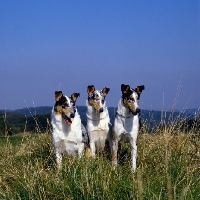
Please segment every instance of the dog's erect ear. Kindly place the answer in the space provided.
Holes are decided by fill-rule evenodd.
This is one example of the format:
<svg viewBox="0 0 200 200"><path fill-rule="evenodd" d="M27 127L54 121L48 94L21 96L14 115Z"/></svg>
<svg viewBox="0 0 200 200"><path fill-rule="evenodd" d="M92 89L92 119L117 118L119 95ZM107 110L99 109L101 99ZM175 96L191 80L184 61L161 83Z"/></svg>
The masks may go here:
<svg viewBox="0 0 200 200"><path fill-rule="evenodd" d="M102 89L102 93L105 98L106 96L110 90L110 88L106 88L106 87Z"/></svg>
<svg viewBox="0 0 200 200"><path fill-rule="evenodd" d="M62 96L63 96L62 91L55 91L55 100L58 101L60 100Z"/></svg>
<svg viewBox="0 0 200 200"><path fill-rule="evenodd" d="M87 87L87 91L88 95L90 95L94 93L95 89L94 85L90 85Z"/></svg>
<svg viewBox="0 0 200 200"><path fill-rule="evenodd" d="M76 102L77 98L80 97L80 93L74 93L71 95L71 99L75 102Z"/></svg>
<svg viewBox="0 0 200 200"><path fill-rule="evenodd" d="M130 91L130 87L131 86L127 85L122 84L121 87L122 94L126 94Z"/></svg>
<svg viewBox="0 0 200 200"><path fill-rule="evenodd" d="M139 86L138 85L135 89L135 90L137 94L141 94L144 89L145 91L145 86L143 85Z"/></svg>

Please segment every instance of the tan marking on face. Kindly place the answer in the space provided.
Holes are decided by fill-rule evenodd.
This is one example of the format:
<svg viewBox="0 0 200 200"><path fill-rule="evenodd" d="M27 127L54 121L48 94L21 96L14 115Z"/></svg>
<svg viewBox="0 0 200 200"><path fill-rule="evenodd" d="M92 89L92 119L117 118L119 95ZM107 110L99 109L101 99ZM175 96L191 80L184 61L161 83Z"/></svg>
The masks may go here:
<svg viewBox="0 0 200 200"><path fill-rule="evenodd" d="M70 113L70 108L68 107L64 108L62 108L62 113L66 115L69 115Z"/></svg>
<svg viewBox="0 0 200 200"><path fill-rule="evenodd" d="M89 103L96 111L99 111L100 109L100 102L95 102L92 98L91 100L90 98Z"/></svg>
<svg viewBox="0 0 200 200"><path fill-rule="evenodd" d="M124 99L124 103L125 107L129 108L132 112L135 112L136 110L135 106L133 102L130 102L126 99Z"/></svg>
<svg viewBox="0 0 200 200"><path fill-rule="evenodd" d="M58 115L63 115L61 114L69 115L70 113L70 108L68 107L64 108L60 105L58 105L54 107L55 114Z"/></svg>
<svg viewBox="0 0 200 200"><path fill-rule="evenodd" d="M101 100L101 97L96 95L95 98L95 100L98 100L96 101Z"/></svg>
<svg viewBox="0 0 200 200"><path fill-rule="evenodd" d="M62 115L62 106L58 105L54 107L55 114L58 115Z"/></svg>

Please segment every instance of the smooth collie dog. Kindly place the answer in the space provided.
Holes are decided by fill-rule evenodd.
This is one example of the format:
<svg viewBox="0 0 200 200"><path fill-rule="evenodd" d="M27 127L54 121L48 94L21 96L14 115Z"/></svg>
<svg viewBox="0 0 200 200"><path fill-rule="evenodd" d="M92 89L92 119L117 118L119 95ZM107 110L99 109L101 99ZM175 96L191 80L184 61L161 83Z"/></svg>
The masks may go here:
<svg viewBox="0 0 200 200"><path fill-rule="evenodd" d="M145 88L142 84L142 86L138 86L134 89L131 89L129 85L126 85L122 84L121 86L122 96L120 100L119 99L118 107L115 118L114 123L113 131L112 146L112 161L115 167L117 164L117 159L118 143L120 140L124 140L126 142L130 142L131 146L132 169L134 171L136 170L136 166L137 146L137 140L139 128L139 115L140 111L139 106L139 101L140 95Z"/></svg>
<svg viewBox="0 0 200 200"><path fill-rule="evenodd" d="M62 163L62 154L73 155L77 155L81 158L84 148L83 138L81 126L82 126L80 117L78 112L75 106L75 103L80 94L78 93L74 93L69 97L63 95L61 91L56 91L55 94L55 98L56 102L55 105L52 110L51 121L52 127L53 129L52 136L56 159L57 164L59 169L61 167Z"/></svg>
<svg viewBox="0 0 200 200"><path fill-rule="evenodd" d="M87 130L89 138L90 149L91 151L92 157L95 157L95 154L100 151L104 151L105 145L108 140L109 143L109 138L110 120L108 111L106 106L106 102L105 99L110 89L105 87L100 91L94 89L96 88L92 85L87 86L88 99L86 100L87 114L86 112L87 120Z"/></svg>

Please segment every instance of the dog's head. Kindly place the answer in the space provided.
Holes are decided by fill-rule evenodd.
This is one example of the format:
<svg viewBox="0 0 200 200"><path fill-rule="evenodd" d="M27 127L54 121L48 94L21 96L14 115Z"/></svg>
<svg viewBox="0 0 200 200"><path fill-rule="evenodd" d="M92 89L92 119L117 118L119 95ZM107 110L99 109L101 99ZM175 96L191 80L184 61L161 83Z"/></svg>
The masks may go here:
<svg viewBox="0 0 200 200"><path fill-rule="evenodd" d="M105 99L107 95L110 90L111 89L104 87L101 91L95 90L95 87L93 85L89 85L87 88L88 98L88 102L96 111L100 113L104 111L105 101Z"/></svg>
<svg viewBox="0 0 200 200"><path fill-rule="evenodd" d="M75 105L77 98L81 95L78 93L74 93L69 97L63 95L62 91L56 91L55 94L55 98L56 102L54 106L54 111L56 115L61 115L65 121L67 125L69 125L70 126L75 115L76 111L76 109Z"/></svg>
<svg viewBox="0 0 200 200"><path fill-rule="evenodd" d="M140 111L139 106L139 101L140 95L145 88L144 85L140 86L138 86L134 89L131 89L129 85L126 85L122 84L121 87L122 94L122 98L124 106L128 108L133 114L133 115L137 115Z"/></svg>

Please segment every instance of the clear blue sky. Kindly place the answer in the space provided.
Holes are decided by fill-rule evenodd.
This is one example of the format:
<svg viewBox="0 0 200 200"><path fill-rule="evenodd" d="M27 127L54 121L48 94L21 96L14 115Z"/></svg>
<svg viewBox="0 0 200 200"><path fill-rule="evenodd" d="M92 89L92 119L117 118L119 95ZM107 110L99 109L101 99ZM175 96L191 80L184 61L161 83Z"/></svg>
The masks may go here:
<svg viewBox="0 0 200 200"><path fill-rule="evenodd" d="M196 0L126 0L98 0L22 0L0 0L0 109L15 109L36 106L54 106L54 90L62 90L64 94L69 95L74 92L78 92L82 95L77 101L77 105L84 105L87 97L87 86L94 84L98 90L108 86L111 90L107 97L107 106L117 106L121 93L120 88L121 84L129 84L132 88L144 84L146 88L142 95L140 104L142 109L149 109L160 110L164 108L169 109L174 106L179 109L200 107L200 1Z"/></svg>

